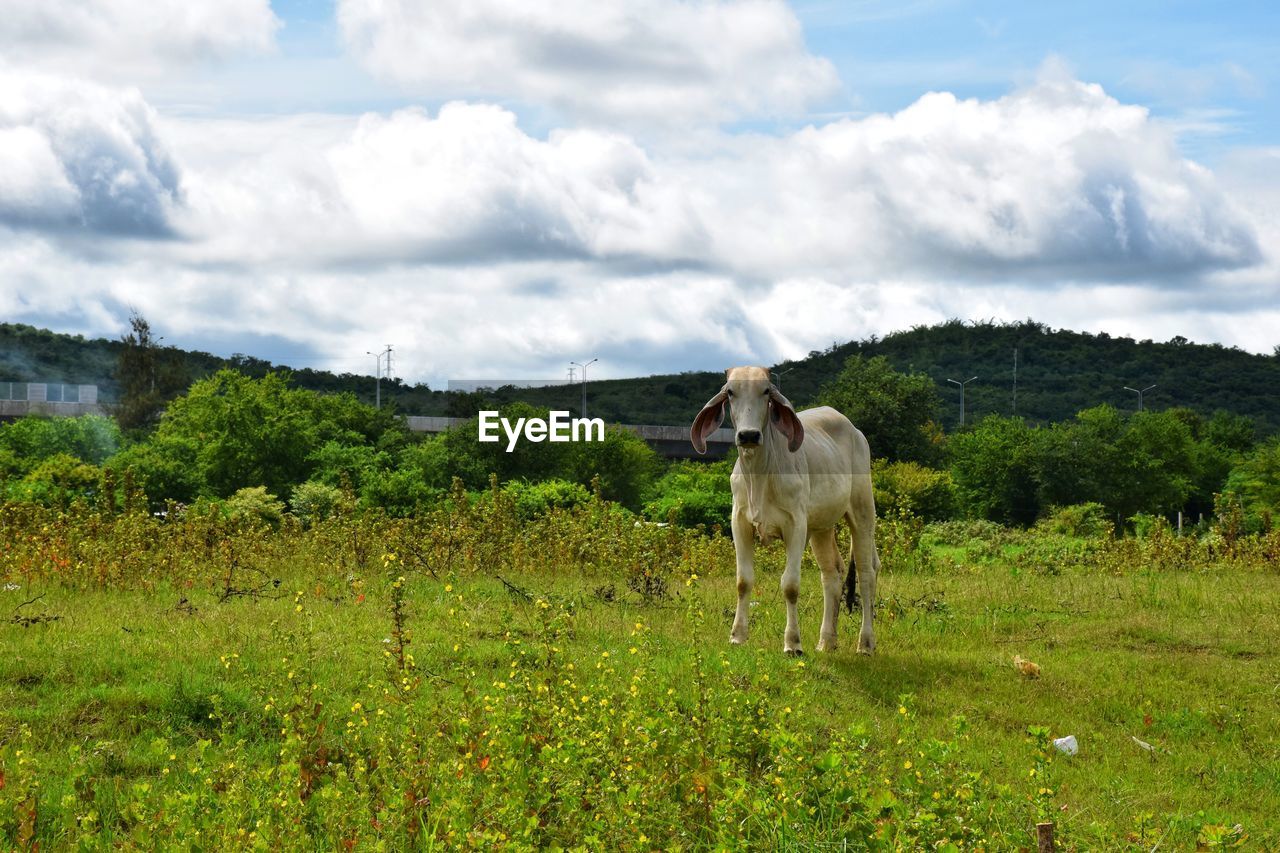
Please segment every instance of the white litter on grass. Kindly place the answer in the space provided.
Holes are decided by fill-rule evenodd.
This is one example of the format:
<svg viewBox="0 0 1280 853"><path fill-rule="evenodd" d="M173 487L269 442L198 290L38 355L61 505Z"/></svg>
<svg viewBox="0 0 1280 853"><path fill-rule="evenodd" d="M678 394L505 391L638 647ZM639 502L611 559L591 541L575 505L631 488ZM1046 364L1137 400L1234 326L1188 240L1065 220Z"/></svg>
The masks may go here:
<svg viewBox="0 0 1280 853"><path fill-rule="evenodd" d="M1154 752L1155 750L1151 744L1139 739L1135 736L1130 736L1133 742L1143 749L1149 752Z"/></svg>
<svg viewBox="0 0 1280 853"><path fill-rule="evenodd" d="M1068 755L1075 756L1078 752L1078 743L1075 735L1069 735L1064 737L1058 738L1053 741L1055 747L1060 751Z"/></svg>

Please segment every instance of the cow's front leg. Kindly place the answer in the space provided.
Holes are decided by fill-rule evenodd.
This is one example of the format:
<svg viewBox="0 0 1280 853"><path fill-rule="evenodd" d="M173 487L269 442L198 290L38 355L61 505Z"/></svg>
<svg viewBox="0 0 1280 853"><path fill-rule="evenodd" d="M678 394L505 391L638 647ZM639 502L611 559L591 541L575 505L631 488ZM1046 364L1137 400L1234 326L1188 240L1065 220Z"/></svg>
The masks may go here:
<svg viewBox="0 0 1280 853"><path fill-rule="evenodd" d="M800 570L806 539L804 524L794 524L783 533L786 549L786 565L781 578L781 588L786 607L786 626L784 636L784 653L791 655L803 655L798 620L798 598L800 586Z"/></svg>
<svg viewBox="0 0 1280 853"><path fill-rule="evenodd" d="M753 553L754 549L754 530L742 512L734 511L731 521L731 527L735 549L737 586L737 604L730 639L731 644L741 644L747 641L749 629L748 625L750 600L754 581Z"/></svg>

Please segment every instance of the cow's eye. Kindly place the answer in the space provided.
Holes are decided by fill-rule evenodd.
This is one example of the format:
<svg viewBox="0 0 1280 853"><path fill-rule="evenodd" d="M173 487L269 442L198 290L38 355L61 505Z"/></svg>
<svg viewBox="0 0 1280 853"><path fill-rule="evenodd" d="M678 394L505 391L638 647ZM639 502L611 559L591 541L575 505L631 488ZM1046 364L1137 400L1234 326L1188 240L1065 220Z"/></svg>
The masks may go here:
<svg viewBox="0 0 1280 853"><path fill-rule="evenodd" d="M727 397L731 398L734 396L734 392L731 390L727 390L726 393Z"/></svg>

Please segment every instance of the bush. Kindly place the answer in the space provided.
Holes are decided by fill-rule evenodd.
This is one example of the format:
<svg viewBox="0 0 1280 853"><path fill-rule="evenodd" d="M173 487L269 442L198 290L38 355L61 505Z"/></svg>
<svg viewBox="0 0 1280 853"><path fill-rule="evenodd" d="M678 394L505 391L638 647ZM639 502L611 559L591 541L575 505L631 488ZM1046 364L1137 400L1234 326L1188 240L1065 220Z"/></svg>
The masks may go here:
<svg viewBox="0 0 1280 853"><path fill-rule="evenodd" d="M1280 439L1272 439L1252 451L1231 471L1223 492L1235 499L1244 513L1248 527L1254 530L1263 529L1273 519L1280 517Z"/></svg>
<svg viewBox="0 0 1280 853"><path fill-rule="evenodd" d="M316 466L310 480L337 488L346 484L359 493L367 479L390 466L391 459L388 453L366 445L351 445L332 440L327 442L309 456L309 461Z"/></svg>
<svg viewBox="0 0 1280 853"><path fill-rule="evenodd" d="M891 462L885 459L878 459L873 462L872 472L877 510L882 517L893 513L909 512L928 521L944 520L954 515L955 503L954 486L949 472L932 469L913 462Z"/></svg>
<svg viewBox="0 0 1280 853"><path fill-rule="evenodd" d="M412 514L420 507L432 503L445 494L451 483L450 470L451 446L457 439L446 435L428 439L405 448L398 455L396 468L390 469L367 469L362 477L359 492L361 505L382 508L392 515L405 516Z"/></svg>
<svg viewBox="0 0 1280 853"><path fill-rule="evenodd" d="M19 458L11 449L4 447L0 447L0 484L3 484L7 480L21 476L23 470L23 466L22 462Z"/></svg>
<svg viewBox="0 0 1280 853"><path fill-rule="evenodd" d="M640 510L644 496L650 489L661 466L660 458L640 437L626 430L612 428L606 429L603 442L581 442L572 445L572 454L569 461L572 479L585 486L599 477L601 497L618 503L631 510Z"/></svg>
<svg viewBox="0 0 1280 853"><path fill-rule="evenodd" d="M704 524L708 530L717 524L726 535L731 529L732 495L729 482L732 465L731 459L708 465L692 462L680 462L673 464L652 489L650 499L644 505L643 514L651 520L661 522L672 521L686 528Z"/></svg>
<svg viewBox="0 0 1280 853"><path fill-rule="evenodd" d="M1037 527L1047 532L1062 535L1086 538L1094 538L1110 536L1113 531L1113 524L1108 518L1106 507L1096 501L1062 507L1052 508L1047 515L1038 522Z"/></svg>
<svg viewBox="0 0 1280 853"><path fill-rule="evenodd" d="M45 459L20 480L11 481L5 491L9 499L43 504L47 506L68 506L75 498L86 498L96 494L101 478L101 469L65 453L59 453Z"/></svg>
<svg viewBox="0 0 1280 853"><path fill-rule="evenodd" d="M308 526L331 516L343 500L343 493L339 488L314 481L308 481L295 488L290 500L290 505L293 513L303 524Z"/></svg>
<svg viewBox="0 0 1280 853"><path fill-rule="evenodd" d="M74 418L50 418L30 416L0 426L0 454L7 450L18 461L22 473L27 473L41 461L63 454L94 465L101 465L120 445L120 430L112 419L100 416L87 415Z"/></svg>
<svg viewBox="0 0 1280 853"><path fill-rule="evenodd" d="M927 532L930 539L940 545L959 547L966 546L974 542L988 542L1003 539L1009 532L1007 528L997 523L982 519L967 519L928 524Z"/></svg>
<svg viewBox="0 0 1280 853"><path fill-rule="evenodd" d="M125 471L132 471L133 479L146 495L152 512L161 509L167 500L190 504L206 490L196 460L198 450L196 442L175 438L160 438L146 443L134 445L111 457L104 467L114 472L118 481L123 481Z"/></svg>
<svg viewBox="0 0 1280 853"><path fill-rule="evenodd" d="M505 485L502 490L512 501L516 515L524 522L549 513L552 509L569 509L586 504L591 500L591 493L582 485L558 479L539 482L514 481Z"/></svg>
<svg viewBox="0 0 1280 853"><path fill-rule="evenodd" d="M223 511L226 516L233 519L244 519L275 528L279 527L283 520L284 504L275 495L268 492L264 485L239 489L223 503Z"/></svg>

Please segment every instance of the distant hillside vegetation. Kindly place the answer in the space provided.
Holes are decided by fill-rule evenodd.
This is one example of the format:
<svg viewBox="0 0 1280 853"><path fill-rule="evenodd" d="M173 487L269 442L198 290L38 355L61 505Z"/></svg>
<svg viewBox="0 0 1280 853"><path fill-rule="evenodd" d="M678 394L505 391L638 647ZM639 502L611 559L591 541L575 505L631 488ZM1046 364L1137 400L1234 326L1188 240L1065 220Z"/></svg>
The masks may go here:
<svg viewBox="0 0 1280 853"><path fill-rule="evenodd" d="M1083 409L1107 402L1126 411L1137 407L1137 396L1122 388L1158 386L1145 395L1145 405L1156 410L1181 405L1205 413L1224 410L1252 417L1265 434L1280 430L1280 356L1257 355L1217 344L1198 345L1181 338L1159 342L1051 329L1040 323L949 322L838 345L774 367L783 390L798 406L808 405L851 355L885 356L898 370L927 373L938 385L943 402L943 426L950 431L959 425L959 390L946 382L979 376L966 390L967 418L972 421L990 413L1014 414L1013 383L1014 348L1018 350L1016 413L1036 422L1063 421ZM109 400L117 391L112 375L121 345L118 341L88 340L17 324L0 324L0 381L60 381L98 384ZM700 372L589 382L588 414L614 422L684 425L722 384L723 372ZM487 393L449 393L396 381L383 383L383 395L406 414L467 415L479 408L517 401L578 412L581 396L579 385L528 389L507 388ZM193 381L226 366L254 376L288 368L244 355L223 359L210 354L169 349ZM302 369L292 372L295 385L317 391L351 391L363 401L373 402L373 377Z"/></svg>
<svg viewBox="0 0 1280 853"><path fill-rule="evenodd" d="M119 386L114 373L123 345L120 340L87 339L79 335L68 335L21 324L0 323L0 382L42 382L98 385L102 399L109 403L118 399ZM296 370L247 355L237 354L224 358L205 352L181 350L173 347L160 347L161 354L177 362L179 372L185 375L188 384L227 367L253 377L260 377L271 371L291 371L295 386L322 392L352 391L360 400L372 404L375 398L374 377L304 369ZM431 392L425 385L409 385L397 380L383 380L382 387L384 398L396 400L402 412L428 414L443 413L446 403L444 394Z"/></svg>
<svg viewBox="0 0 1280 853"><path fill-rule="evenodd" d="M844 344L774 368L779 372L795 367L782 381L793 399L807 400L852 354L883 355L899 370L925 372L937 383L944 402L944 427L954 430L959 418L959 389L946 381L980 377L966 388L966 406L970 419L992 413L1013 414L1013 349L1018 348L1017 413L1035 422L1061 421L1081 410L1106 402L1126 411L1137 407L1137 395L1122 389L1158 386L1145 395L1145 406L1156 409L1183 406L1206 414L1221 409L1253 418L1266 433L1280 431L1280 355L1258 355L1218 344L1194 344L1179 336L1166 343L1053 329L1039 323L971 323L954 320L934 326L921 326L881 338Z"/></svg>

